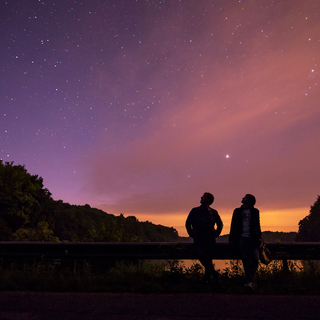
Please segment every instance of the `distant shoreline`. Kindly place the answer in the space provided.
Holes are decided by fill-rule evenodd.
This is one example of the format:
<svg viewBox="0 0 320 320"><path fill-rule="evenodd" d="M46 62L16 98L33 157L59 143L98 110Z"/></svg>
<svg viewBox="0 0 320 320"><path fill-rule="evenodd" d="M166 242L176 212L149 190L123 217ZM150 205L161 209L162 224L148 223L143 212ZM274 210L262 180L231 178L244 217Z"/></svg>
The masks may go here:
<svg viewBox="0 0 320 320"><path fill-rule="evenodd" d="M283 243L290 242L294 242L298 233L296 232L281 232L275 231L277 232L269 231L266 231L262 232L262 238L267 242L278 242ZM217 243L227 243L228 241L229 234L225 234L220 236L216 239ZM189 237L179 237L179 241L183 243L192 243L193 239Z"/></svg>

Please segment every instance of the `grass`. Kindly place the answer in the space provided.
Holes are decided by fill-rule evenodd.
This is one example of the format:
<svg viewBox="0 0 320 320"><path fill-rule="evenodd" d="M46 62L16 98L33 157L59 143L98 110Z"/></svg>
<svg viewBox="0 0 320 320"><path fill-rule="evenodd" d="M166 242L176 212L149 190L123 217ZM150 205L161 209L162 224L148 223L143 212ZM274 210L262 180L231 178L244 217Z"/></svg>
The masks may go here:
<svg viewBox="0 0 320 320"><path fill-rule="evenodd" d="M88 261L79 262L76 269L69 267L62 267L52 262L43 261L39 262L19 263L13 262L6 266L0 265L0 290L21 291L80 292L118 292L141 293L175 293L198 292L215 292L214 288L209 288L202 283L203 273L203 267L196 262L189 267L178 261L168 261L158 262L141 260L143 261L129 262L121 261L110 264L103 270L94 268ZM257 286L256 294L293 294L316 295L320 294L320 270L316 267L303 267L301 263L288 262L288 271L283 271L282 261L273 261L269 266L260 265L257 274ZM218 291L229 294L243 294L244 272L240 261L232 261L221 271L223 288Z"/></svg>

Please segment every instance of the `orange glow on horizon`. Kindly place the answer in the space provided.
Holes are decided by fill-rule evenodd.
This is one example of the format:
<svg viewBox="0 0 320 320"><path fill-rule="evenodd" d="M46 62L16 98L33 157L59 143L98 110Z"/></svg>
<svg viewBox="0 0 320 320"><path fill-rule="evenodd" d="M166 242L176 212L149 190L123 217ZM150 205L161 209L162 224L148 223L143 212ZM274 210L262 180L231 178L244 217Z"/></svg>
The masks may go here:
<svg viewBox="0 0 320 320"><path fill-rule="evenodd" d="M309 214L310 208L306 207L302 208L292 208L277 210L260 210L260 219L262 231L285 232L298 232L298 225L299 221ZM149 221L154 224L158 224L169 227L172 227L176 229L181 237L188 237L185 227L185 223L188 213L184 212L175 212L177 213L157 215L144 213L135 215L139 221ZM231 215L230 210L220 210L219 213L224 223L224 227L221 235L228 234L230 229Z"/></svg>

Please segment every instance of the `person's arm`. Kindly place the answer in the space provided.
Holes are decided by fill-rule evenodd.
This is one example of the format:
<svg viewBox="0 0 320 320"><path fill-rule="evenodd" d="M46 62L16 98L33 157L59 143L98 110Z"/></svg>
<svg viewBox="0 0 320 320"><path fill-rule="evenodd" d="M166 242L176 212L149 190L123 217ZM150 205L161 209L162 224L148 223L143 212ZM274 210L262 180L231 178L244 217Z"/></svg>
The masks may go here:
<svg viewBox="0 0 320 320"><path fill-rule="evenodd" d="M185 224L186 228L187 231L189 236L192 238L194 237L194 231L192 227L192 209L188 216Z"/></svg>
<svg viewBox="0 0 320 320"><path fill-rule="evenodd" d="M260 214L258 209L258 224L260 239L262 236L261 228L260 219Z"/></svg>
<svg viewBox="0 0 320 320"><path fill-rule="evenodd" d="M258 235L257 233L258 237L259 245L260 246L262 242L262 234L261 229L260 218L260 214L258 209L256 209L257 211L257 225Z"/></svg>
<svg viewBox="0 0 320 320"><path fill-rule="evenodd" d="M217 237L221 234L223 227L223 223L220 216L219 215L217 211L216 212L216 218L217 228L215 232L215 236Z"/></svg>
<svg viewBox="0 0 320 320"><path fill-rule="evenodd" d="M229 242L231 245L235 244L235 240L236 226L236 210L234 210L233 213L231 223L229 237Z"/></svg>

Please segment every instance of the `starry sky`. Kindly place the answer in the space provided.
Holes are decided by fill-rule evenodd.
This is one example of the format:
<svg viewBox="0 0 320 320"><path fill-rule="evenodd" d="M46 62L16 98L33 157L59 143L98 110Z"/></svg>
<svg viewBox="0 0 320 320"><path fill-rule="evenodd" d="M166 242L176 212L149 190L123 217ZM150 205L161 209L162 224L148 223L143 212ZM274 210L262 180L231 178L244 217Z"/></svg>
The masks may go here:
<svg viewBox="0 0 320 320"><path fill-rule="evenodd" d="M184 220L192 207L198 206L202 192L212 192L216 198L212 206L218 210L225 225L222 235L229 232L232 212L246 193L255 194L261 215L262 231L297 231L299 221L305 217L320 193L320 124L320 87L319 83L320 53L320 2L312 0L106 0L85 1L77 0L7 0L0 3L0 159L24 165L29 173L41 176L54 199L78 205L87 204L113 214L135 215L139 220L175 227L181 236L185 236Z"/></svg>

